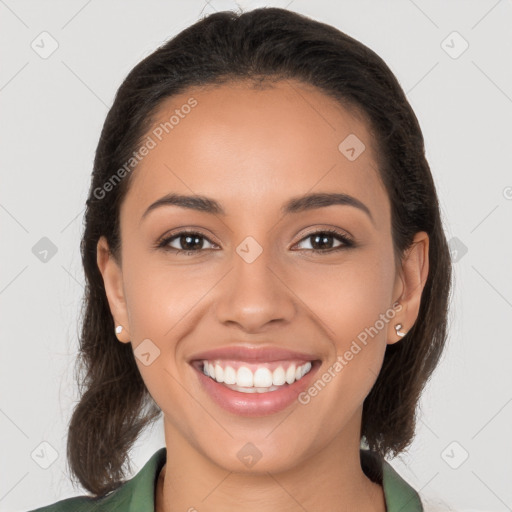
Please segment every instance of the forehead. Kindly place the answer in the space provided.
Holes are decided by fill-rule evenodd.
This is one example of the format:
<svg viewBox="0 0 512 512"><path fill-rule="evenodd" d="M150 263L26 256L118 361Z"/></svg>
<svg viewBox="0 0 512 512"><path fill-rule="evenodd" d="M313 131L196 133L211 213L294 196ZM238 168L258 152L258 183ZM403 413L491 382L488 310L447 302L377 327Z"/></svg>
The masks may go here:
<svg viewBox="0 0 512 512"><path fill-rule="evenodd" d="M293 80L283 80L268 86L254 88L246 82L231 82L216 86L194 87L163 101L152 119L152 126L143 139L152 147L137 165L124 203L131 212L142 212L151 202L171 191L215 197L229 213L230 207L248 209L251 204L257 207L281 206L284 198L313 192L336 191L348 193L384 212L388 206L386 193L379 178L374 141L366 124L356 111L348 110L335 100L315 88Z"/></svg>

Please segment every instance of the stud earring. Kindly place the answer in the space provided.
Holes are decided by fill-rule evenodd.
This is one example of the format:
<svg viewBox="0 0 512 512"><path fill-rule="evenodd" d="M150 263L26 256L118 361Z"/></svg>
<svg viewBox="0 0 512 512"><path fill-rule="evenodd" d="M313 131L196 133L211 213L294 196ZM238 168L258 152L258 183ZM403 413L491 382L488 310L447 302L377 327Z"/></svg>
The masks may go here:
<svg viewBox="0 0 512 512"><path fill-rule="evenodd" d="M396 324L395 326L396 334L401 337L405 336L406 332L402 332L399 330L403 327L402 324Z"/></svg>
<svg viewBox="0 0 512 512"><path fill-rule="evenodd" d="M117 325L115 330L116 334L120 334L122 332L123 328L121 325Z"/></svg>

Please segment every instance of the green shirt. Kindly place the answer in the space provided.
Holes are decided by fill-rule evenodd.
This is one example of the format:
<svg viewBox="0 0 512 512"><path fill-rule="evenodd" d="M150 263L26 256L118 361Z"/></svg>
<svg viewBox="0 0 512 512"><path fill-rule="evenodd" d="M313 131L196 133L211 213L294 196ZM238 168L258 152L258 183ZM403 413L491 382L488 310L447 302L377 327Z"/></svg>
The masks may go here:
<svg viewBox="0 0 512 512"><path fill-rule="evenodd" d="M154 512L155 507L154 498L159 473L166 461L166 448L164 447L156 452L133 478L125 482L117 489L103 497L95 499L85 496L74 497L62 500L50 505L30 511L28 512L107 512L111 511L122 512ZM363 472L373 481L383 485L387 512L423 512L424 510L418 494L394 469L386 460L382 461L374 454L364 449L360 449Z"/></svg>

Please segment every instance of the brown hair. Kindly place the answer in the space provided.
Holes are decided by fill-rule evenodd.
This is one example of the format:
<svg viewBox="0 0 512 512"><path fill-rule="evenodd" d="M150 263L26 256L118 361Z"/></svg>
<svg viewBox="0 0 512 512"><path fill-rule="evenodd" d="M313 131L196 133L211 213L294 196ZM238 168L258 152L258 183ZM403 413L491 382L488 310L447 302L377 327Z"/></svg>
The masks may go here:
<svg viewBox="0 0 512 512"><path fill-rule="evenodd" d="M107 193L104 186L130 158L151 126L152 118L162 101L193 86L225 83L231 80L263 80L296 79L316 87L342 104L363 114L378 146L379 172L390 199L393 243L398 263L418 230L429 234L429 273L422 295L418 318L401 341L387 346L383 366L374 386L364 401L361 433L370 448L382 457L403 451L414 437L416 408L421 393L437 364L445 343L447 324L447 312L452 273L450 255L442 226L437 195L425 154L423 137L418 121L397 80L383 60L366 46L333 27L294 12L278 8L260 8L241 14L227 10L207 16L181 32L135 66L121 85L105 121L97 148L85 216L81 250L86 282L76 374L81 396L69 424L67 455L71 470L82 486L96 496L103 496L123 483L125 463L129 468L128 452L142 431L160 416L161 411L148 392L136 365L131 345L117 341L102 277L97 266L96 249L99 236L105 236L114 257L120 262L119 211L130 182L131 172Z"/></svg>

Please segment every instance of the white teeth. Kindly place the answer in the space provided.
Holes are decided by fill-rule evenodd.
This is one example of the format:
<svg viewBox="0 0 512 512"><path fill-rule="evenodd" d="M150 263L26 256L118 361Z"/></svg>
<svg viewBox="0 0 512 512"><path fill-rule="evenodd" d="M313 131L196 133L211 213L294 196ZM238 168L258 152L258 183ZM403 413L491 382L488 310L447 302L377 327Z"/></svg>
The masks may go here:
<svg viewBox="0 0 512 512"><path fill-rule="evenodd" d="M279 386L263 387L241 387L234 385L228 385L227 387L236 391L242 392L245 393L266 393L266 392L278 390L280 388Z"/></svg>
<svg viewBox="0 0 512 512"><path fill-rule="evenodd" d="M216 364L215 367L215 380L220 383L224 382L224 371L222 367L220 365Z"/></svg>
<svg viewBox="0 0 512 512"><path fill-rule="evenodd" d="M243 366L238 369L237 373L236 384L242 387L253 387L254 376L250 369Z"/></svg>
<svg viewBox="0 0 512 512"><path fill-rule="evenodd" d="M272 375L272 381L273 385L279 386L283 385L286 381L285 372L282 366L279 366L279 367L275 369Z"/></svg>
<svg viewBox="0 0 512 512"><path fill-rule="evenodd" d="M303 368L302 375L303 376L309 372L310 371L312 367L312 363L308 361L302 368Z"/></svg>
<svg viewBox="0 0 512 512"><path fill-rule="evenodd" d="M273 379L272 374L268 368L261 367L257 369L254 374L254 380L253 385L256 387L270 387L273 383Z"/></svg>
<svg viewBox="0 0 512 512"><path fill-rule="evenodd" d="M232 367L228 366L227 366L224 371L224 375L223 377L224 383L234 385L232 384L236 384L237 376L236 372L235 371ZM214 379L215 379L215 375L211 375Z"/></svg>
<svg viewBox="0 0 512 512"><path fill-rule="evenodd" d="M285 378L287 383L290 384L291 384L295 381L296 369L294 364L293 364L287 369Z"/></svg>
<svg viewBox="0 0 512 512"><path fill-rule="evenodd" d="M286 383L290 385L299 380L312 369L311 361L299 366L292 364L285 371L282 365L278 367L272 372L266 367L262 366L256 369L254 373L246 366L241 366L236 370L232 367L228 365L223 367L217 362L213 363L208 361L203 361L203 373L220 383L223 383L232 389L250 393L272 391L277 389Z"/></svg>

